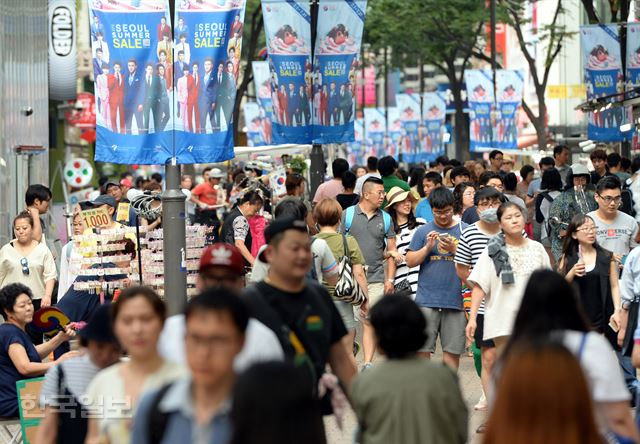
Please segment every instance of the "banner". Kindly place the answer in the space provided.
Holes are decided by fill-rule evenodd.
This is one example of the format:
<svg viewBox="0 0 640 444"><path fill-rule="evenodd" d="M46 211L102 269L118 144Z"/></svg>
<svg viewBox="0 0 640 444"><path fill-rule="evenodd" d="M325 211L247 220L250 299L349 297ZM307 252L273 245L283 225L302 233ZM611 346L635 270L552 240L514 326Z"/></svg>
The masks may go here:
<svg viewBox="0 0 640 444"><path fill-rule="evenodd" d="M176 2L173 59L168 60L169 64L173 61L173 74L175 81L174 107L176 111L175 128L175 148L179 163L208 163L219 162L234 158L233 118L240 64L246 0L200 0ZM165 41L165 28L161 22L157 27L159 63L163 62L161 51L171 46L171 41Z"/></svg>
<svg viewBox="0 0 640 444"><path fill-rule="evenodd" d="M76 98L77 80L76 35L76 0L49 0L48 10L49 18L49 43L48 47L49 77L49 98L53 100L68 100Z"/></svg>
<svg viewBox="0 0 640 444"><path fill-rule="evenodd" d="M256 90L256 97L257 103L260 109L260 114L263 120L263 129L265 140L265 145L272 145L272 139L273 105L271 93L271 82L268 62L264 61L252 61L252 68L254 79L254 83Z"/></svg>
<svg viewBox="0 0 640 444"><path fill-rule="evenodd" d="M492 141L493 133L491 111L493 105L494 97L492 75L491 71L475 70L466 70L464 75L467 88L467 96L470 112L469 111L470 123L470 151L475 151L479 149L486 149L495 148Z"/></svg>
<svg viewBox="0 0 640 444"><path fill-rule="evenodd" d="M168 4L166 0L143 0L130 3L89 1L93 63L96 96L97 120L96 160L124 164L164 164L175 155L178 163L204 163L217 162L233 158L233 135L232 118L241 46L245 0L223 0L200 2L180 2L176 9L175 32L171 30Z"/></svg>
<svg viewBox="0 0 640 444"><path fill-rule="evenodd" d="M400 146L402 142L403 132L403 128L399 107L387 107L388 119L389 124L388 135L385 139L385 155L390 155L397 159L400 152Z"/></svg>
<svg viewBox="0 0 640 444"><path fill-rule="evenodd" d="M358 117L354 122L354 141L347 143L347 160L350 165L366 165L366 159L368 155L364 141L364 119Z"/></svg>
<svg viewBox="0 0 640 444"><path fill-rule="evenodd" d="M443 135L445 131L446 102L443 94L438 92L430 92L423 95L423 114L424 130L421 135L421 141L422 151L415 162L427 162L433 160L444 153Z"/></svg>
<svg viewBox="0 0 640 444"><path fill-rule="evenodd" d="M626 84L627 98L632 98L640 96L640 92L629 92L636 88L640 88L640 23L636 23L629 22L627 25L626 63Z"/></svg>
<svg viewBox="0 0 640 444"><path fill-rule="evenodd" d="M421 118L421 105L420 94L396 94L396 105L399 110L403 131L403 145L402 149L404 161L410 163L416 162L421 150L419 133L419 129Z"/></svg>
<svg viewBox="0 0 640 444"><path fill-rule="evenodd" d="M384 108L365 108L364 113L365 143L369 146L368 150L371 156L382 157L386 156L384 149L384 139L386 131L386 118Z"/></svg>
<svg viewBox="0 0 640 444"><path fill-rule="evenodd" d="M263 125L263 120L265 117L261 116L261 109L257 102L244 102L243 109L245 120L245 124L247 128L247 140L248 146L261 146L266 145L266 138L264 132L265 128Z"/></svg>
<svg viewBox="0 0 640 444"><path fill-rule="evenodd" d="M320 0L314 62L314 86L313 90L314 104L319 103L318 114L314 114L313 143L342 143L354 140L354 127L356 96L356 73L359 67L360 49L364 25L367 0ZM325 98L326 107L322 107Z"/></svg>
<svg viewBox="0 0 640 444"><path fill-rule="evenodd" d="M311 16L308 2L300 0L263 0L262 5L271 79L271 93L273 108L273 139L276 144L287 143L309 143L312 139L311 112L312 69L311 56ZM326 98L323 103L327 106Z"/></svg>
<svg viewBox="0 0 640 444"><path fill-rule="evenodd" d="M515 70L497 70L496 78L498 118L496 122L496 130L494 133L494 147L504 149L517 149L517 140L518 136L517 125L518 110L521 105L524 82L523 72Z"/></svg>
<svg viewBox="0 0 640 444"><path fill-rule="evenodd" d="M368 66L364 68L364 79L363 76L363 72L362 68L357 71L356 76L356 81L357 85L356 92L356 102L361 104L359 106L374 106L376 101L376 72L374 66Z"/></svg>
<svg viewBox="0 0 640 444"><path fill-rule="evenodd" d="M620 44L618 30L616 25L601 25L583 25L580 29L583 58L585 84L587 85L587 100L624 92L624 81L621 62ZM607 110L590 113L588 124L588 138L595 141L612 142L619 141L631 137L629 133L621 134L619 126L627 122L625 108L617 107ZM636 49L633 43L627 46L632 50ZM606 100L611 102L616 101L616 97ZM629 60L627 64L634 64L634 60Z"/></svg>

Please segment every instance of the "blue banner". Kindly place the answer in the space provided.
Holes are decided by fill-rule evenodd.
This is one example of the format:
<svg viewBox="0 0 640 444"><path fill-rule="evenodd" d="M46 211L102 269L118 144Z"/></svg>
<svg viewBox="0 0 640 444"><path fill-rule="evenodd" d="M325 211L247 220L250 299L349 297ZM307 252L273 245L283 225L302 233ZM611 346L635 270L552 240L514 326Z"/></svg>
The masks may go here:
<svg viewBox="0 0 640 444"><path fill-rule="evenodd" d="M247 129L247 142L248 146L262 146L266 144L265 142L266 138L264 134L264 128L262 124L262 117L260 114L260 106L255 102L245 102L243 106L243 111L245 119L245 125Z"/></svg>
<svg viewBox="0 0 640 444"><path fill-rule="evenodd" d="M167 0L145 0L125 4L121 2L99 2L88 0L97 108L97 134L95 159L99 161L126 164L163 164L175 156L178 163L204 163L221 161L233 158L233 132L231 119L236 91L235 85L240 54L245 0L221 0L201 2L182 2L176 11L176 30L172 33ZM216 83L213 75L221 67L221 75Z"/></svg>
<svg viewBox="0 0 640 444"><path fill-rule="evenodd" d="M276 144L287 143L309 143L312 139L311 95L313 72L311 60L311 30L309 5L308 1L288 0L262 0L262 6L269 59L269 67L271 80L273 112L273 139ZM324 105L329 102L325 98Z"/></svg>
<svg viewBox="0 0 640 444"><path fill-rule="evenodd" d="M356 73L359 65L360 49L364 25L364 12L366 8L366 0L320 0L319 9L317 35L315 46L314 71L315 75L313 92L314 102L319 104L318 113L313 115L313 143L342 143L354 140L354 125L356 97Z"/></svg>
<svg viewBox="0 0 640 444"><path fill-rule="evenodd" d="M233 158L233 113L237 90L236 86L239 74L245 9L245 0L203 0L199 1L182 1L176 5L174 39L174 74L176 89L174 106L176 110L175 129L175 139L176 153L180 163L208 163L224 161Z"/></svg>
<svg viewBox="0 0 640 444"><path fill-rule="evenodd" d="M422 150L420 144L421 101L419 94L396 94L396 105L399 110L403 131L403 160L409 163L416 162Z"/></svg>
<svg viewBox="0 0 640 444"><path fill-rule="evenodd" d="M422 151L414 162L428 162L443 154L445 150L443 140L443 136L445 129L446 102L443 93L437 92L430 92L423 95L423 114L424 129L421 139Z"/></svg>
<svg viewBox="0 0 640 444"><path fill-rule="evenodd" d="M455 106L454 96L449 83L439 83L437 87L437 91L443 94L446 104L446 114L455 114L456 111ZM463 83L462 86L461 96L463 103L463 112L468 113L469 109L467 98L466 84Z"/></svg>
<svg viewBox="0 0 640 444"><path fill-rule="evenodd" d="M400 152L400 149L403 137L403 126L400 113L400 109L397 107L388 107L387 109L389 126L388 132L388 136L385 141L385 155L390 155L397 159Z"/></svg>
<svg viewBox="0 0 640 444"><path fill-rule="evenodd" d="M517 123L518 110L521 105L524 81L523 72L514 70L498 70L496 73L496 85L498 93L497 98L498 115L494 137L494 146L503 149L517 149L517 140L518 136Z"/></svg>
<svg viewBox="0 0 640 444"><path fill-rule="evenodd" d="M262 122L265 141L264 145L270 145L273 143L272 136L273 109L273 104L269 66L268 61L252 61L252 68L256 93L256 98Z"/></svg>
<svg viewBox="0 0 640 444"><path fill-rule="evenodd" d="M492 75L490 71L476 70L465 70L465 81L467 88L467 96L470 112L470 151L475 151L479 149L487 149L494 148L491 112L494 100L494 93L493 88Z"/></svg>
<svg viewBox="0 0 640 444"><path fill-rule="evenodd" d="M640 88L640 23L634 23L628 22L627 25L626 63L626 84L627 98L632 98L640 96L640 92L629 92L636 88Z"/></svg>
<svg viewBox="0 0 640 444"><path fill-rule="evenodd" d="M624 92L624 81L621 61L620 44L617 25L584 25L580 29L585 81L587 88L587 100L589 100ZM595 141L612 142L620 141L631 137L630 132L622 133L618 127L628 121L625 110L622 106L598 112L590 113L588 125L588 138ZM609 102L615 102L617 98L605 99Z"/></svg>
<svg viewBox="0 0 640 444"><path fill-rule="evenodd" d="M366 165L366 159L368 155L364 141L364 119L359 118L354 121L354 141L347 143L347 160L350 165Z"/></svg>
<svg viewBox="0 0 640 444"><path fill-rule="evenodd" d="M378 157L382 157L386 155L384 149L384 141L386 130L386 122L385 109L380 107L381 108L364 108L365 143L369 146L370 155Z"/></svg>

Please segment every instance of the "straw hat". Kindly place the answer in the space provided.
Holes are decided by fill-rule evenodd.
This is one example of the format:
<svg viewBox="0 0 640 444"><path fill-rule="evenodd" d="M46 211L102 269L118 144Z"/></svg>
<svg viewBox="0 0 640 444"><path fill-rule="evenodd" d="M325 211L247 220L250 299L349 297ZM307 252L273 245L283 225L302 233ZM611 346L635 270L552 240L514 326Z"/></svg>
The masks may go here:
<svg viewBox="0 0 640 444"><path fill-rule="evenodd" d="M401 188L396 186L397 187L392 187L386 195L387 204L385 210L390 208L397 203L404 201L408 196L412 202L416 202L417 200L413 193L410 191L406 191Z"/></svg>

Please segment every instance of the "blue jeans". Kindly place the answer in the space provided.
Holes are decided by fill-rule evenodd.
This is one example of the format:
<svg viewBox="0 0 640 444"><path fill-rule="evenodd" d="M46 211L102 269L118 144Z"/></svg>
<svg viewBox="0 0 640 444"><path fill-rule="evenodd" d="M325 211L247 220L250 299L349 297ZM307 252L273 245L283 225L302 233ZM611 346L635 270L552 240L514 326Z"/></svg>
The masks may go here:
<svg viewBox="0 0 640 444"><path fill-rule="evenodd" d="M632 396L632 402L635 407L638 403L636 402L638 390L640 389L640 384L636 376L636 370L633 366L631 362L631 357L623 356L620 351L616 351L616 355L618 359L620 366L622 370L626 385Z"/></svg>

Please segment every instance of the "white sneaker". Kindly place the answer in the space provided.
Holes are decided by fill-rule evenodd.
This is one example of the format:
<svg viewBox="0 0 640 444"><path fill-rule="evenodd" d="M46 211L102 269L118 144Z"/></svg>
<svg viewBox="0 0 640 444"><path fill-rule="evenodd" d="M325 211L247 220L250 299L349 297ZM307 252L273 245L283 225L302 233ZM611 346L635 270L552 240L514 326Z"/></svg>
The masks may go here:
<svg viewBox="0 0 640 444"><path fill-rule="evenodd" d="M479 411L486 410L488 406L486 397L483 391L482 394L482 395L478 402L474 407L474 410Z"/></svg>

